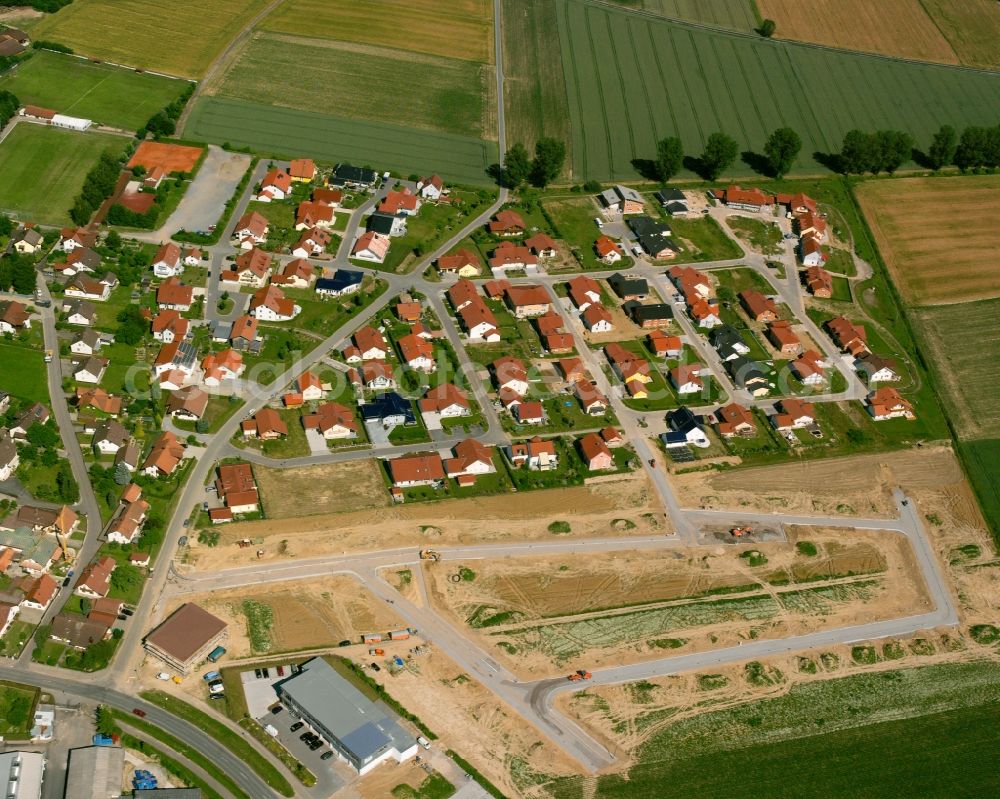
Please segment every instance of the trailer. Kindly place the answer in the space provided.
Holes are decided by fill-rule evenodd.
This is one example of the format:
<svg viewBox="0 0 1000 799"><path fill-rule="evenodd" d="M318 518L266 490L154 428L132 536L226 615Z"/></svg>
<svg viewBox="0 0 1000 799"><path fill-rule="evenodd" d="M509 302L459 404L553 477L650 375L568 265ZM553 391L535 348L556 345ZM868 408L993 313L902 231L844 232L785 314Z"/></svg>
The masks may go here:
<svg viewBox="0 0 1000 799"><path fill-rule="evenodd" d="M391 641L407 640L410 636L410 631L408 628L400 630L390 631L388 635Z"/></svg>
<svg viewBox="0 0 1000 799"><path fill-rule="evenodd" d="M380 633L373 633L369 634L362 634L362 644L371 644L380 643L383 639L383 635Z"/></svg>

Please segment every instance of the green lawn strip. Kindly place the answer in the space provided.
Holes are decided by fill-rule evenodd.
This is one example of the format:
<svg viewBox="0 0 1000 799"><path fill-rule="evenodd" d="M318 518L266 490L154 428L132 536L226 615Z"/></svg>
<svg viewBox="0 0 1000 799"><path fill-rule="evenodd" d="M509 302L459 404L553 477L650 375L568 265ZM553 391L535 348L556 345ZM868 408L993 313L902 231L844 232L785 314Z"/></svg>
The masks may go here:
<svg viewBox="0 0 1000 799"><path fill-rule="evenodd" d="M226 725L192 705L161 691L156 690L141 692L142 698L191 723L203 730L245 762L270 786L277 790L285 796L292 796L294 792L291 786L282 774L265 758L261 757L260 753Z"/></svg>
<svg viewBox="0 0 1000 799"><path fill-rule="evenodd" d="M122 733L121 738L122 744L126 747L137 751L151 758L181 782L188 786L195 786L199 787L205 799L223 799L216 791L179 762L159 749L144 741L128 733Z"/></svg>
<svg viewBox="0 0 1000 799"><path fill-rule="evenodd" d="M111 708L110 712L113 718L121 723L139 730L148 736L160 742L178 754L186 758L199 767L235 797L249 799L246 794L240 789L228 774L197 749L183 741L164 731L154 724L140 719L134 715ZM286 782L289 792L282 795L292 796L291 786Z"/></svg>

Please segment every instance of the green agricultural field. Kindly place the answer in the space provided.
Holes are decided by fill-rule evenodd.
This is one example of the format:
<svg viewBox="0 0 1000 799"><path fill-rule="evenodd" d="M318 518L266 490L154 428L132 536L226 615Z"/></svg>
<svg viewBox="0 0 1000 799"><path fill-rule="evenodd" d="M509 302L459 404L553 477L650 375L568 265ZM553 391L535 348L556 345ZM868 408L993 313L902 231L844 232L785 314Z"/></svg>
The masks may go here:
<svg viewBox="0 0 1000 799"><path fill-rule="evenodd" d="M493 0L425 0L415 3L410 0L380 0L376 3L363 0L285 0L259 26L265 30L398 48L420 53L484 62L492 61L492 28Z"/></svg>
<svg viewBox="0 0 1000 799"><path fill-rule="evenodd" d="M36 51L31 58L0 79L0 90L12 91L21 102L42 106L65 114L87 118L112 126L128 130L138 129L154 114L179 96L188 87L186 82L103 64L97 64L71 56L47 51Z"/></svg>
<svg viewBox="0 0 1000 799"><path fill-rule="evenodd" d="M510 143L520 142L531 149L538 138L548 136L569 143L572 137L559 38L551 34L558 28L557 0L535 0L531 5L519 0L503 0L503 59L507 136Z"/></svg>
<svg viewBox="0 0 1000 799"><path fill-rule="evenodd" d="M77 0L48 17L33 30L33 38L52 40L72 48L78 53L108 61L185 77L199 78L244 25L266 6L268 0L213 0L207 3L196 0Z"/></svg>
<svg viewBox="0 0 1000 799"><path fill-rule="evenodd" d="M627 779L614 775L599 778L596 795L602 799L663 797L663 786L669 785L672 796L746 798L774 797L863 799L905 794L909 799L967 799L998 795L1000 775L991 763L1000 752L997 670L989 662L962 665L946 665L860 676L796 686L785 696L698 715L659 730L638 752L639 763L630 769ZM549 794L558 797L580 796L579 778L553 782Z"/></svg>
<svg viewBox="0 0 1000 799"><path fill-rule="evenodd" d="M973 488L978 498L984 517L992 532L995 540L1000 547L1000 438L991 440L959 441L958 450Z"/></svg>
<svg viewBox="0 0 1000 799"><path fill-rule="evenodd" d="M281 35L256 34L222 78L211 87L211 95L309 111L335 109L338 114L352 118L486 138L496 137L492 126L484 131L484 98L490 86L490 67L474 62L314 39L307 40ZM401 93L401 77L405 75L406 91Z"/></svg>
<svg viewBox="0 0 1000 799"><path fill-rule="evenodd" d="M656 14L668 18L695 22L747 32L752 30L758 25L752 0L669 0L610 0L624 7Z"/></svg>
<svg viewBox="0 0 1000 799"><path fill-rule="evenodd" d="M265 155L290 157L307 156L330 162L346 161L361 165L370 164L379 169L396 170L405 175L415 172L436 172L449 181L481 185L490 183L485 171L497 158L497 145L474 138L412 129L400 126L311 112L265 106L250 102L214 97L197 100L183 134L188 138L245 147Z"/></svg>
<svg viewBox="0 0 1000 799"><path fill-rule="evenodd" d="M19 218L54 225L70 223L69 212L83 185L85 177L103 151L110 149L123 151L129 142L126 138L91 132L84 133L29 124L19 124L0 145L0 209L16 214Z"/></svg>
<svg viewBox="0 0 1000 799"><path fill-rule="evenodd" d="M787 125L798 131L804 143L796 169L816 172L814 153L836 152L847 129L898 128L909 132L924 144L943 122L960 128L968 124L995 124L995 110L1000 104L1000 75L831 51L793 43L769 41L757 36L706 30L584 0L556 0L558 27L569 103L573 179L629 179L637 176L632 160L652 158L658 138L679 135L690 155L698 155L708 134L721 130L736 138L742 150L760 151L770 130ZM740 162L732 170L735 175L751 171ZM513 131L523 123L513 119Z"/></svg>

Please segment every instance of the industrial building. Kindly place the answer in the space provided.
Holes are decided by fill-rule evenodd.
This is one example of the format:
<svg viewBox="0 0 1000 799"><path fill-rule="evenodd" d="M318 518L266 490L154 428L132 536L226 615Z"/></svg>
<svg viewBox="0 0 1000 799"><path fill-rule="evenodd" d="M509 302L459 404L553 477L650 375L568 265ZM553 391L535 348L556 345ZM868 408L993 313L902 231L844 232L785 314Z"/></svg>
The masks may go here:
<svg viewBox="0 0 1000 799"><path fill-rule="evenodd" d="M148 652L157 657L179 672L184 676L203 661L225 636L227 624L193 603L185 603L161 624L146 636L144 644Z"/></svg>
<svg viewBox="0 0 1000 799"><path fill-rule="evenodd" d="M45 766L45 758L43 754L32 752L11 751L0 754L0 786L5 791L3 795L6 799L40 799L42 782Z"/></svg>
<svg viewBox="0 0 1000 799"><path fill-rule="evenodd" d="M348 763L362 776L390 757L401 763L417 753L416 739L401 727L397 718L382 703L369 700L321 658L314 658L302 664L300 672L274 685L281 700L292 712L297 714Z"/></svg>
<svg viewBox="0 0 1000 799"><path fill-rule="evenodd" d="M122 782L124 762L124 749L116 746L90 746L70 750L66 774L66 788L63 799L120 799L122 792Z"/></svg>

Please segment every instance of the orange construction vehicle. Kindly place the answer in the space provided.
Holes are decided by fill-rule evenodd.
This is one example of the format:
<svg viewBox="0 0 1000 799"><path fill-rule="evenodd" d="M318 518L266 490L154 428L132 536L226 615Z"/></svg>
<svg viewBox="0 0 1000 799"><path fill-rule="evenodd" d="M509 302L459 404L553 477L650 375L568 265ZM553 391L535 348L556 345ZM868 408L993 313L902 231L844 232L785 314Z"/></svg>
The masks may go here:
<svg viewBox="0 0 1000 799"><path fill-rule="evenodd" d="M592 674L588 671L580 669L568 676L568 680L573 682L585 680L589 680L592 678Z"/></svg>
<svg viewBox="0 0 1000 799"><path fill-rule="evenodd" d="M753 533L753 526L739 526L731 529L730 532L734 537L743 537L749 535Z"/></svg>

